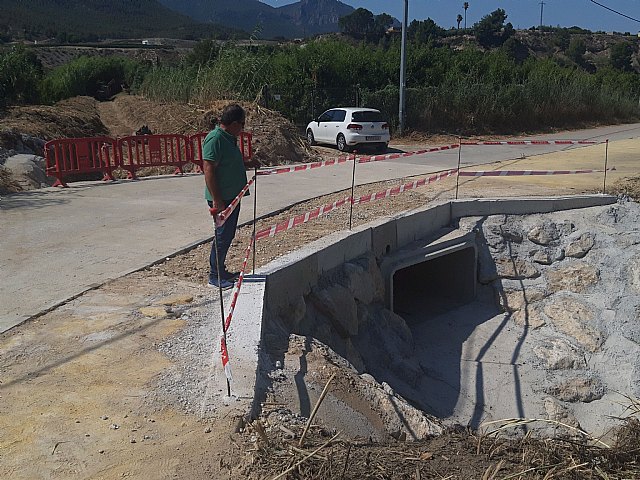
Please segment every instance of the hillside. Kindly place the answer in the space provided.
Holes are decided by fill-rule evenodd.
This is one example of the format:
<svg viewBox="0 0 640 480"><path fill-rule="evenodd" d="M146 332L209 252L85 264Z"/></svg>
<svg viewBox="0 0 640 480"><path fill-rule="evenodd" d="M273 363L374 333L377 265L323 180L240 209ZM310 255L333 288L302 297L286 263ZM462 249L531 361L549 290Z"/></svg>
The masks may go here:
<svg viewBox="0 0 640 480"><path fill-rule="evenodd" d="M105 38L133 38L152 37L197 38L205 36L227 36L233 33L233 28L212 24L198 23L187 17L172 11L155 0L83 0L3 0L0 12L0 32L14 38L25 38L35 40L46 38L56 38L62 41L95 40Z"/></svg>
<svg viewBox="0 0 640 480"><path fill-rule="evenodd" d="M304 0L285 6L275 8L256 0L159 0L163 5L169 8L200 22L216 22L223 18L225 24L237 28L256 33L260 38L286 37L290 38L307 36L322 33L339 31L338 22L339 18L352 12L353 8L337 0Z"/></svg>

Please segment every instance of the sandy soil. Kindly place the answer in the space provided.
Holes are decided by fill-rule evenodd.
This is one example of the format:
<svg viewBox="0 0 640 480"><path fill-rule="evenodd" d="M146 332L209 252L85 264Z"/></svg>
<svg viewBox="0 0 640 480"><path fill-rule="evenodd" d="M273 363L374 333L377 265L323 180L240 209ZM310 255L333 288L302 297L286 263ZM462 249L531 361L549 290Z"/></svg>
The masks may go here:
<svg viewBox="0 0 640 480"><path fill-rule="evenodd" d="M33 321L0 335L0 477L22 479L159 478L209 479L214 478L271 478L268 473L285 470L291 457L255 443L256 426L245 429L243 434L233 433L238 424L236 416L201 415L188 405L167 396L158 387L159 378L175 366L161 346L193 320L183 312L205 311L212 294L203 285L207 271L208 244L152 268L108 283ZM454 432L418 446L395 444L391 450L402 452L395 461L407 463L408 458L434 459L427 477L390 467L388 463L367 463L373 478L504 478L496 473L509 463L509 473L526 470L516 463L523 453L513 444L484 443L466 432ZM467 197L550 195L598 191L603 178L595 176L477 179L462 181L461 195ZM333 231L345 229L348 224L348 211L345 207L311 223L260 243L257 249L257 266ZM432 201L454 197L455 179L449 179L432 186L369 205L358 206L354 213L354 225L368 222L379 216L423 206ZM631 145L621 142L617 169L609 181L637 193L640 176ZM571 168L578 151L547 158L525 159L493 168ZM341 193L306 203L259 222L259 229L345 196ZM241 228L230 253L230 269L239 269L251 228ZM357 194L382 190L400 182L386 182L357 188ZM111 112L111 129L124 132L132 126L124 120L116 121L117 112ZM381 456L381 452L363 452L354 463ZM534 472L512 478L543 478ZM322 429L314 429L315 440L323 439ZM264 463L264 452L269 452L270 466ZM355 473L344 478L364 478Z"/></svg>

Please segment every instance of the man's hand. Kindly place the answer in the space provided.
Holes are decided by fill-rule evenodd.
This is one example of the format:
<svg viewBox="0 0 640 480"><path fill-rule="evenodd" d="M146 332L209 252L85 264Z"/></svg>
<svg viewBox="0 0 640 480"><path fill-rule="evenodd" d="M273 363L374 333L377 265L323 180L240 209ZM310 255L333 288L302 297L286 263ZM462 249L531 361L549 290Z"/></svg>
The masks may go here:
<svg viewBox="0 0 640 480"><path fill-rule="evenodd" d="M246 169L250 169L259 168L263 165L262 164L259 160L255 159L251 159L253 160L245 161L244 164Z"/></svg>
<svg viewBox="0 0 640 480"><path fill-rule="evenodd" d="M214 198L213 204L213 208L217 210L219 212L221 212L227 208L227 206L223 200L219 198Z"/></svg>

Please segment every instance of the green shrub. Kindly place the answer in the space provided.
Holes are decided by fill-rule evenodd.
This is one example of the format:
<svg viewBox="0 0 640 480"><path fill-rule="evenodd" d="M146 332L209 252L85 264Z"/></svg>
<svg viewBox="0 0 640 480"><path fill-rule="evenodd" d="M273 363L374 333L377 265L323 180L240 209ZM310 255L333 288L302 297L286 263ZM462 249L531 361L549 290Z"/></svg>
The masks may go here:
<svg viewBox="0 0 640 480"><path fill-rule="evenodd" d="M52 103L67 98L80 95L93 96L99 96L107 85L111 84L135 86L141 83L147 67L136 61L121 57L81 57L69 63L54 69L44 78L41 85L42 97L45 102Z"/></svg>
<svg viewBox="0 0 640 480"><path fill-rule="evenodd" d="M0 107L13 104L35 103L39 101L38 85L42 75L43 69L42 65L33 52L21 46L17 46L4 53L0 53Z"/></svg>

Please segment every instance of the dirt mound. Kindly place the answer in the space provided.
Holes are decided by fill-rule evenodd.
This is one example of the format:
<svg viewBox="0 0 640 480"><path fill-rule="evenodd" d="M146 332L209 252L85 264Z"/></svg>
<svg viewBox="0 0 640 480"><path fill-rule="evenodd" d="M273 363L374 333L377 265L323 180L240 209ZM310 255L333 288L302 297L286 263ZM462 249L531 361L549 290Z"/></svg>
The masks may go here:
<svg viewBox="0 0 640 480"><path fill-rule="evenodd" d="M108 130L102 122L97 109L97 101L90 97L76 97L56 103L52 106L30 106L14 107L8 110L6 114L0 118L0 131L24 134L46 140L58 138L89 137L108 134Z"/></svg>
<svg viewBox="0 0 640 480"><path fill-rule="evenodd" d="M205 122L205 110L191 105L171 103L162 103L146 99L140 96L122 94L117 96L111 102L102 102L98 106L102 120L108 128L110 135L117 136L124 136L133 134L144 125L148 126L154 134L184 134L188 135L207 130L208 126Z"/></svg>
<svg viewBox="0 0 640 480"><path fill-rule="evenodd" d="M614 184L611 192L620 195L626 195L635 200L636 201L640 201L640 176L636 176L632 177L627 177L622 179Z"/></svg>
<svg viewBox="0 0 640 480"><path fill-rule="evenodd" d="M247 111L246 130L253 134L253 140L254 158L266 165L274 165L313 161L321 159L301 137L297 131L295 125L288 120L279 113L265 108L253 103L238 102ZM206 114L207 118L220 118L223 109L230 101L220 101L210 105Z"/></svg>
<svg viewBox="0 0 640 480"><path fill-rule="evenodd" d="M155 133L192 134L209 130L212 125L212 119L219 119L225 106L232 102L227 100L215 102L203 108L191 105L158 103L138 96L120 95L111 102L105 102L99 106L103 122L109 127L111 135L129 135L145 124ZM254 157L267 165L273 165L312 161L319 158L302 139L293 124L279 113L259 106L253 103L239 102L247 112L246 130L253 134Z"/></svg>
<svg viewBox="0 0 640 480"><path fill-rule="evenodd" d="M112 135L129 135L143 125L147 125L155 133L192 134L209 130L213 119L219 119L225 106L232 101L218 101L204 108L197 107L190 105L158 103L138 96L122 95L115 98L110 114L106 111L109 102L100 106L103 121L109 128ZM317 156L298 134L294 125L279 113L251 103L239 102L247 112L246 130L253 134L254 157L267 165L286 164L316 160Z"/></svg>

